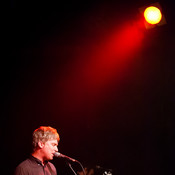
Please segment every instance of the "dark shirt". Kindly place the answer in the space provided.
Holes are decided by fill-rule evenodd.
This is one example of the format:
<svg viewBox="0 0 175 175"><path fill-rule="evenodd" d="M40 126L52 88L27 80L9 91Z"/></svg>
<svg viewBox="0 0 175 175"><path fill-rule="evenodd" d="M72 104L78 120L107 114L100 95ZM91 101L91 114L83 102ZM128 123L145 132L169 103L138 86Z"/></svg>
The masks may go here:
<svg viewBox="0 0 175 175"><path fill-rule="evenodd" d="M57 175L57 172L55 166L50 162L46 162L44 166L42 165L41 161L36 158L32 156L29 157L29 158L25 160L16 167L14 175Z"/></svg>

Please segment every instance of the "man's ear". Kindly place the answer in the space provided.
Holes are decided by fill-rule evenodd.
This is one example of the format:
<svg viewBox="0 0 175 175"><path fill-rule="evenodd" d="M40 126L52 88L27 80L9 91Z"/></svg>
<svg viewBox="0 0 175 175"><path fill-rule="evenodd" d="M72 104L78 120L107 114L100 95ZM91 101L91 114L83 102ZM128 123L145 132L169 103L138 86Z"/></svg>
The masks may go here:
<svg viewBox="0 0 175 175"><path fill-rule="evenodd" d="M41 148L43 148L45 144L41 141L38 142L38 147Z"/></svg>

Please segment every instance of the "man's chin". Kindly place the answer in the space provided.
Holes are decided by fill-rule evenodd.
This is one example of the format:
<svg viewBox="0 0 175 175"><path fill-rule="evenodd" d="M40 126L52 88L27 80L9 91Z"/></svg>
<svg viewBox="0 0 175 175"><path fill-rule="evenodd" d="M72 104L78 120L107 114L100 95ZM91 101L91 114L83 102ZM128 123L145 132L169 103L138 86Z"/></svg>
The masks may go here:
<svg viewBox="0 0 175 175"><path fill-rule="evenodd" d="M50 160L53 160L53 156L54 158L53 154L50 158Z"/></svg>

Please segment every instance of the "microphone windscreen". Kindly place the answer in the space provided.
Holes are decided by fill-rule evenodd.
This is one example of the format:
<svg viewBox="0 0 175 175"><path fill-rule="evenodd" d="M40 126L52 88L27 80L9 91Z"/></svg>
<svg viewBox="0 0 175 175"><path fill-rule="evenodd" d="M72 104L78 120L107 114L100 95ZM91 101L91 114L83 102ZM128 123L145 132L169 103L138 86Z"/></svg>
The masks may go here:
<svg viewBox="0 0 175 175"><path fill-rule="evenodd" d="M60 157L62 155L58 152L55 152L54 155L56 157Z"/></svg>

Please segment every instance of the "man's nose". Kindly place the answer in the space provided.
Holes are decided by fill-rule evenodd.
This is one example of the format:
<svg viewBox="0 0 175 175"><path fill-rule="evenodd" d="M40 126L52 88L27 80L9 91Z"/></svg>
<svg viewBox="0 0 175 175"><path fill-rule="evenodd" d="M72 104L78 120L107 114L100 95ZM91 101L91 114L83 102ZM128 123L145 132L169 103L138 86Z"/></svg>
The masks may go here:
<svg viewBox="0 0 175 175"><path fill-rule="evenodd" d="M55 150L56 151L58 152L58 147L56 145Z"/></svg>

